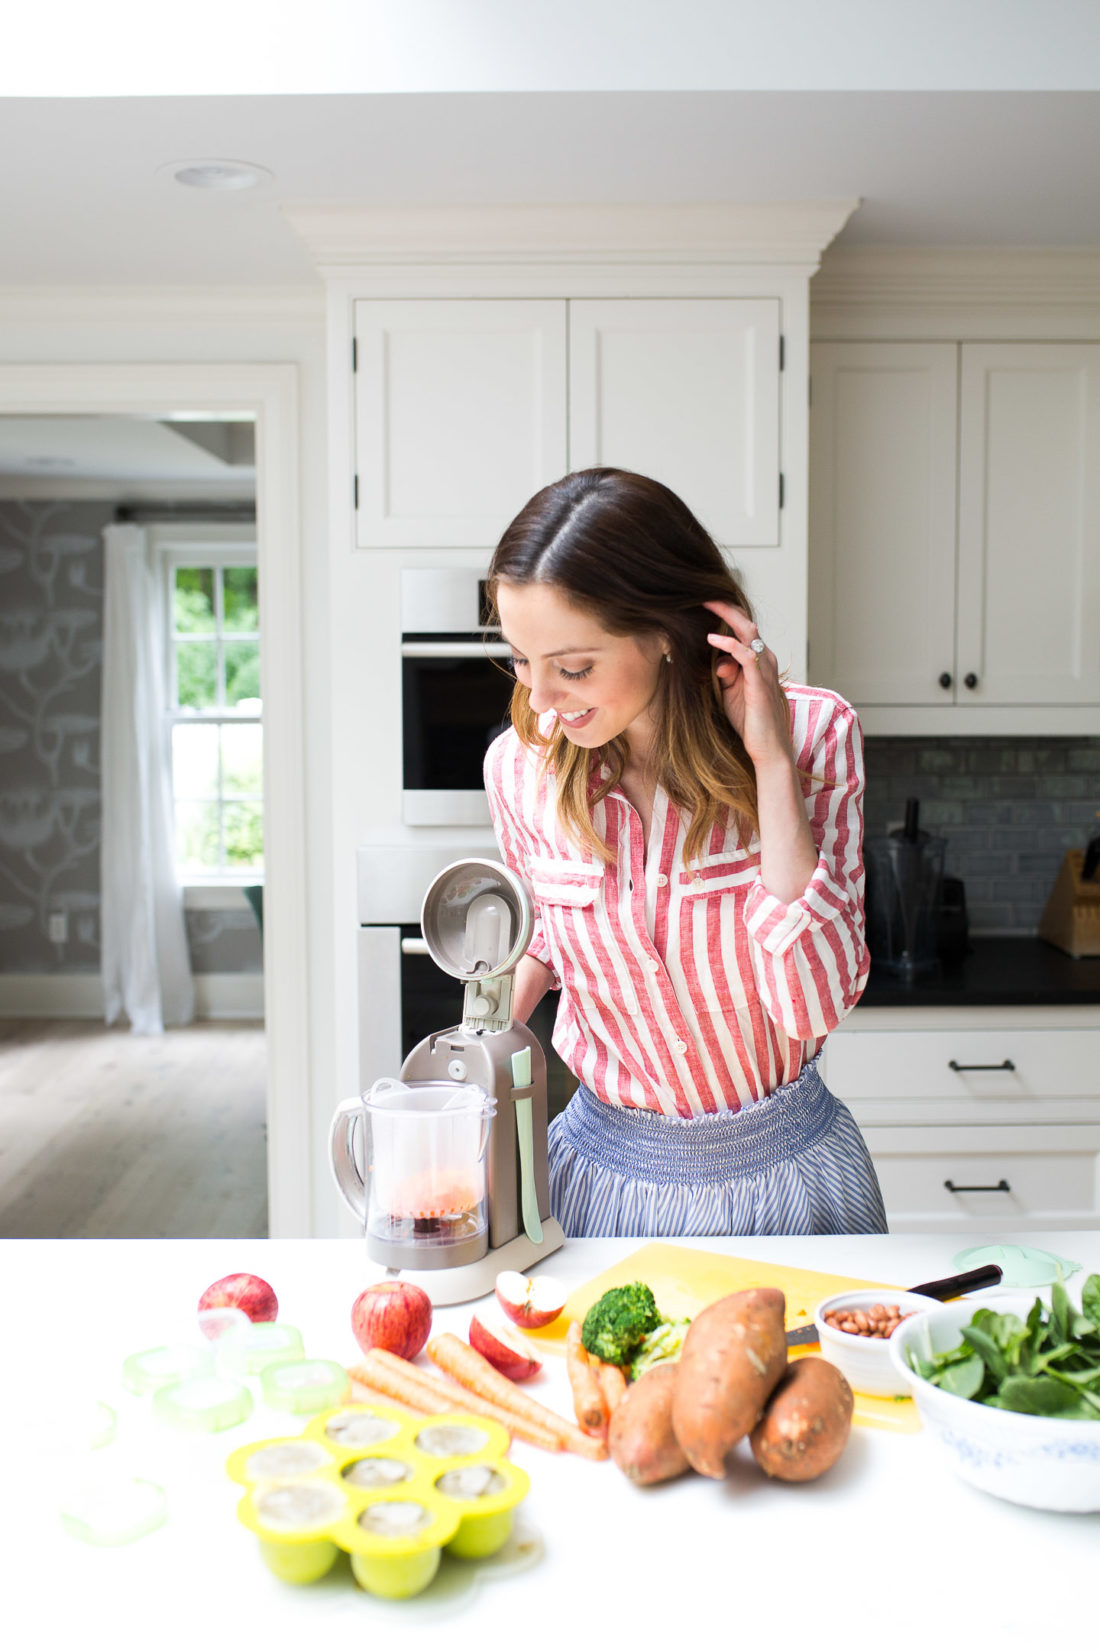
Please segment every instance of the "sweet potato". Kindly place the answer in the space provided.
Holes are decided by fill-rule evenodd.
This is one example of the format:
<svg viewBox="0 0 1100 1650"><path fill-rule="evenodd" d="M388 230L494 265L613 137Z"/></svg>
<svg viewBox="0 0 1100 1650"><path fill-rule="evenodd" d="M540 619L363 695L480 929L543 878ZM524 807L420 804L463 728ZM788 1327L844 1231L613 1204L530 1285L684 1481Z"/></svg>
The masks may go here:
<svg viewBox="0 0 1100 1650"><path fill-rule="evenodd" d="M678 1476L689 1470L689 1462L676 1440L671 1423L672 1397L678 1375L675 1364L658 1364L628 1386L612 1412L608 1435L609 1451L612 1459L624 1474L637 1485L652 1485Z"/></svg>
<svg viewBox="0 0 1100 1650"><path fill-rule="evenodd" d="M823 1358L810 1356L792 1363L770 1397L763 1416L749 1439L754 1458L768 1475L789 1482L805 1482L816 1478L832 1466L842 1453L849 1437L854 1402L851 1388L842 1373Z"/></svg>
<svg viewBox="0 0 1100 1650"><path fill-rule="evenodd" d="M702 1475L718 1479L726 1475L726 1458L739 1441L755 1427L787 1363L784 1294L777 1289L759 1288L730 1294L707 1307L695 1317L684 1340L673 1397L671 1416L674 1434L690 1465Z"/></svg>

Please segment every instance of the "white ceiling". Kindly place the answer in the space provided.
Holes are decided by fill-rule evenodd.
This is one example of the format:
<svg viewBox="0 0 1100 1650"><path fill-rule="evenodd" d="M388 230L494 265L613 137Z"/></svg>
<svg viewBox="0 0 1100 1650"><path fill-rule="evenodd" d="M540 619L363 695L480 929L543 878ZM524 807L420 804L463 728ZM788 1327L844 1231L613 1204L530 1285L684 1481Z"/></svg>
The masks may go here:
<svg viewBox="0 0 1100 1650"><path fill-rule="evenodd" d="M280 212L280 203L325 202L376 204L746 201L862 197L862 203L835 244L1100 246L1100 92L1094 91L614 91L0 99L0 151L9 159L0 173L0 285L312 285L315 273ZM198 158L247 159L270 169L275 181L265 189L224 194L183 189L157 170L171 161Z"/></svg>
<svg viewBox="0 0 1100 1650"><path fill-rule="evenodd" d="M251 497L255 486L254 427L251 421L182 421L169 423L151 418L93 415L85 416L0 416L0 496L9 496L17 483L23 491L29 481L35 494L73 495L76 484L107 483L110 490L137 484L134 497L148 484L163 484L189 492L200 491L212 497ZM79 496L89 495L85 486Z"/></svg>

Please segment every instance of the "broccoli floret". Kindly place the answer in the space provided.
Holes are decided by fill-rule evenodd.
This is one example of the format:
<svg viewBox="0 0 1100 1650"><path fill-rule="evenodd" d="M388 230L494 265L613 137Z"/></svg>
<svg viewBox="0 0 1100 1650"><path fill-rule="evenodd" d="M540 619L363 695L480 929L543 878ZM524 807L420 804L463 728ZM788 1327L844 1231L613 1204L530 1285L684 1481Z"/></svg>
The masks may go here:
<svg viewBox="0 0 1100 1650"><path fill-rule="evenodd" d="M659 1363L678 1360L691 1320L685 1318L680 1320L662 1319L659 1325L644 1338L631 1363L629 1373L630 1379L634 1380Z"/></svg>
<svg viewBox="0 0 1100 1650"><path fill-rule="evenodd" d="M648 1285L639 1282L613 1288L605 1292L590 1308L583 1321L581 1339L586 1351L604 1361L622 1366L629 1364L644 1338L662 1322L653 1294Z"/></svg>

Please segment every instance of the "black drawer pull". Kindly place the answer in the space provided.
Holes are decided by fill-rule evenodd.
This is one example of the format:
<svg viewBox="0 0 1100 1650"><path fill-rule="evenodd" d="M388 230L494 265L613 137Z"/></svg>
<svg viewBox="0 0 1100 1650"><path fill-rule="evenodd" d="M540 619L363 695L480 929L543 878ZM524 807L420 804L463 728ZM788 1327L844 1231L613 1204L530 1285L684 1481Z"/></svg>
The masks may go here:
<svg viewBox="0 0 1100 1650"><path fill-rule="evenodd" d="M965 1186L957 1185L949 1178L944 1181L944 1188L953 1193L1007 1193L1011 1191L1010 1185L1004 1178L1000 1179L996 1185L975 1185Z"/></svg>
<svg viewBox="0 0 1100 1650"><path fill-rule="evenodd" d="M1016 1071L1015 1063L1010 1059L1006 1059L999 1063L993 1064L964 1064L952 1059L948 1062L950 1069L956 1072L973 1071Z"/></svg>

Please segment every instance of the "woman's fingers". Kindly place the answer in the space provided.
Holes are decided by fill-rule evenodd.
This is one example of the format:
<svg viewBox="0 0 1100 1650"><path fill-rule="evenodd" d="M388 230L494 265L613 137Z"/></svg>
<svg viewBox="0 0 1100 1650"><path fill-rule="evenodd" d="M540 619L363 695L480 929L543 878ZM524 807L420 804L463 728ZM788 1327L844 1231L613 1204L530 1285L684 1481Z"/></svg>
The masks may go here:
<svg viewBox="0 0 1100 1650"><path fill-rule="evenodd" d="M754 649L750 643L755 639L755 626L751 626L752 636L744 640L736 636L728 636L717 633L708 633L707 639L714 647L727 654L743 669L753 666L759 667L762 660L774 661L767 648ZM720 664L717 668L719 675L723 674L724 666Z"/></svg>
<svg viewBox="0 0 1100 1650"><path fill-rule="evenodd" d="M750 641L756 634L756 627L743 610L731 603L719 602L706 602L703 606L727 623L736 636L745 641Z"/></svg>

